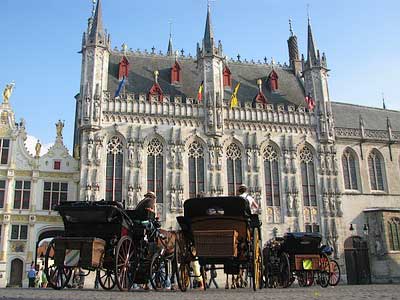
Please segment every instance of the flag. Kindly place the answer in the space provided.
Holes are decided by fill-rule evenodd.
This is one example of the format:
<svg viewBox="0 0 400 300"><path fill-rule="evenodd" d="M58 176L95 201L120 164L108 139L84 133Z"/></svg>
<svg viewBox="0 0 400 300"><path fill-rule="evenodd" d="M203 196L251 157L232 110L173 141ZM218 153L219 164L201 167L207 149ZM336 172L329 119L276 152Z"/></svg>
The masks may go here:
<svg viewBox="0 0 400 300"><path fill-rule="evenodd" d="M202 96L203 92L204 82L202 82L199 87L198 91L198 95L197 98L200 103L202 100Z"/></svg>
<svg viewBox="0 0 400 300"><path fill-rule="evenodd" d="M236 86L233 93L231 97L231 101L230 106L231 109L238 106L239 102L238 101L237 95L240 85L240 81Z"/></svg>
<svg viewBox="0 0 400 300"><path fill-rule="evenodd" d="M125 76L123 76L122 80L121 80L115 93L115 97L114 95L115 98L119 97L120 94L123 86L124 86L126 80Z"/></svg>
<svg viewBox="0 0 400 300"><path fill-rule="evenodd" d="M315 101L312 97L310 93L305 97L305 101L307 104L308 109L311 111L314 109L315 105Z"/></svg>

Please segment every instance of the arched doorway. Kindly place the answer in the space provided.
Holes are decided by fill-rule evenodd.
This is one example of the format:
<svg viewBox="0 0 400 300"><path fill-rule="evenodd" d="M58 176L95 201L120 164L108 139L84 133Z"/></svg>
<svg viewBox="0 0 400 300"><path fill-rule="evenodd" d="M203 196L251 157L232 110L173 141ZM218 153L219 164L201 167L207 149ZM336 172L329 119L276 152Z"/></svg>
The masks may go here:
<svg viewBox="0 0 400 300"><path fill-rule="evenodd" d="M371 284L371 277L369 260L368 247L368 243L363 239L359 236L351 236L345 240L344 245L345 258L347 278L347 284Z"/></svg>
<svg viewBox="0 0 400 300"><path fill-rule="evenodd" d="M20 259L16 258L11 261L11 265L10 276L9 286L16 287L22 287L23 269L23 261Z"/></svg>

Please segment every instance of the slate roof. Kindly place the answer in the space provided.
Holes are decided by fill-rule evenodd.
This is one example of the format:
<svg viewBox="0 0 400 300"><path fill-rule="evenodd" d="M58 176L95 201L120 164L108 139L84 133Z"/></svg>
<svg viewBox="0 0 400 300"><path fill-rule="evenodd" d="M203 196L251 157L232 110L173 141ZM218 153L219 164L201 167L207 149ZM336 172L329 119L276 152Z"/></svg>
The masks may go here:
<svg viewBox="0 0 400 300"><path fill-rule="evenodd" d="M360 129L360 115L362 116L364 123L365 129L378 130L387 130L387 118L389 118L393 131L400 131L400 111L389 110L358 105L336 102L332 102L332 108L335 121L335 127L352 128Z"/></svg>
<svg viewBox="0 0 400 300"><path fill-rule="evenodd" d="M154 70L159 70L159 76L158 81L164 93L170 95L172 100L174 96L190 97L196 99L199 86L203 79L201 70L197 68L197 64L193 58L177 58L182 70L182 82L178 85L170 85L170 70L175 61L175 57L146 54L127 53L126 57L130 62L128 80L126 84L126 92L138 94L147 94L154 83ZM268 90L266 81L272 69L272 65L232 62L228 62L227 64L231 72L232 80L232 85L231 89L226 89L224 95L224 99L230 99L232 91L239 80L241 84L238 94L238 98L242 105L246 102L252 102L258 92L257 79L263 79L263 92L270 104L301 105L305 106L304 98L305 98L302 82L294 75L290 69L278 66L274 66L279 78L278 83L280 88L272 93ZM113 94L118 85L118 65L123 55L122 53L113 51L110 56L108 80L108 90Z"/></svg>

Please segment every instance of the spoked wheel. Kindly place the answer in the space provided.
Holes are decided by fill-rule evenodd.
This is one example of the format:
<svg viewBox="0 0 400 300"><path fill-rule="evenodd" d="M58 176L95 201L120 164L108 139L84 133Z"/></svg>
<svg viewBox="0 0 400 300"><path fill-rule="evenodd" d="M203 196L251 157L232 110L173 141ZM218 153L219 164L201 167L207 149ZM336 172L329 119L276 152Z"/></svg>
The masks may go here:
<svg viewBox="0 0 400 300"><path fill-rule="evenodd" d="M206 268L205 266L201 266L201 274L203 286L203 290L206 290L207 288L207 275Z"/></svg>
<svg viewBox="0 0 400 300"><path fill-rule="evenodd" d="M64 266L63 264L56 265L55 260L55 243L53 239L48 246L46 251L45 258L45 267L44 271L49 285L54 289L59 290L65 288L70 280L72 273L72 269Z"/></svg>
<svg viewBox="0 0 400 300"><path fill-rule="evenodd" d="M185 256L183 255L187 254L182 252L180 246L177 241L175 245L175 254L174 252L175 259L174 257L175 262L173 264L175 269L175 273L177 280L179 289L183 292L186 292L190 284L190 270L189 266L185 261Z"/></svg>
<svg viewBox="0 0 400 300"><path fill-rule="evenodd" d="M262 289L263 264L262 261L262 252L261 245L260 241L259 228L254 228L253 231L253 245L252 266L252 276L253 290L255 291L258 289Z"/></svg>
<svg viewBox="0 0 400 300"><path fill-rule="evenodd" d="M320 259L320 263L319 267L320 267L318 275L318 282L320 286L325 288L326 287L329 285L330 273L330 261L328 257L325 253L322 253Z"/></svg>
<svg viewBox="0 0 400 300"><path fill-rule="evenodd" d="M284 288L287 288L291 283L291 274L289 258L287 253L283 252L280 257L280 266L279 285Z"/></svg>
<svg viewBox="0 0 400 300"><path fill-rule="evenodd" d="M297 277L298 283L300 287L307 287L311 286L314 282L314 275L313 271L308 270L304 270L297 273Z"/></svg>
<svg viewBox="0 0 400 300"><path fill-rule="evenodd" d="M151 262L150 269L150 282L152 286L155 291L160 291L164 287L169 275L168 272L168 261L163 256L158 253L156 253L153 257Z"/></svg>
<svg viewBox="0 0 400 300"><path fill-rule="evenodd" d="M339 265L336 260L330 260L330 268L329 285L331 286L335 286L339 283L340 279L341 273Z"/></svg>
<svg viewBox="0 0 400 300"><path fill-rule="evenodd" d="M97 278L101 287L105 290L113 290L116 284L114 271L109 269L98 269L97 272Z"/></svg>
<svg viewBox="0 0 400 300"><path fill-rule="evenodd" d="M121 291L128 291L132 285L132 274L131 265L134 258L135 253L134 248L134 244L132 240L129 236L123 236L119 241L116 250L116 267L115 271L116 283L118 287Z"/></svg>

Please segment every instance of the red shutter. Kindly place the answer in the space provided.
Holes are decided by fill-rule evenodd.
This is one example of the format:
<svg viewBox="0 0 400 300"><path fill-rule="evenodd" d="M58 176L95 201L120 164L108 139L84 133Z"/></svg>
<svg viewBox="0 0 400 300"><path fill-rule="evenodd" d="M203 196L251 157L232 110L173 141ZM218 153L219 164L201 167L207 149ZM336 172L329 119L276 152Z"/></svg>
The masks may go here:
<svg viewBox="0 0 400 300"><path fill-rule="evenodd" d="M119 64L118 80L119 79L120 81L123 77L127 78L129 73L129 62L125 56L123 56Z"/></svg>
<svg viewBox="0 0 400 300"><path fill-rule="evenodd" d="M171 71L171 84L176 83L182 82L181 81L181 68L178 62L176 61L174 65L172 66Z"/></svg>
<svg viewBox="0 0 400 300"><path fill-rule="evenodd" d="M231 87L232 84L231 79L231 73L228 67L226 65L223 71L223 83L224 87L228 87L227 86Z"/></svg>

